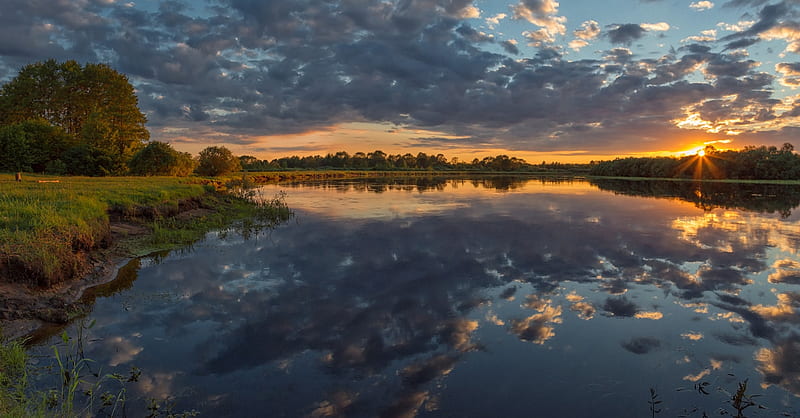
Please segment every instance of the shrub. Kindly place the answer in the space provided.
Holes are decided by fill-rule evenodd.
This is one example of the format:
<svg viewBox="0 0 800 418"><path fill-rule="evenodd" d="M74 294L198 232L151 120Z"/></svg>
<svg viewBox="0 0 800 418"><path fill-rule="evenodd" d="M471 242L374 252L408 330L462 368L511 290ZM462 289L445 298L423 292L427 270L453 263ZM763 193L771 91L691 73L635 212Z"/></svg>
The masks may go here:
<svg viewBox="0 0 800 418"><path fill-rule="evenodd" d="M205 176L218 176L241 170L241 165L239 159L232 154L227 148L223 147L212 146L206 148L199 153L199 164L196 170L198 174Z"/></svg>
<svg viewBox="0 0 800 418"><path fill-rule="evenodd" d="M150 143L135 154L128 164L131 174L136 175L188 176L194 170L197 164L190 154L179 152L173 149L171 145L161 142L155 141Z"/></svg>

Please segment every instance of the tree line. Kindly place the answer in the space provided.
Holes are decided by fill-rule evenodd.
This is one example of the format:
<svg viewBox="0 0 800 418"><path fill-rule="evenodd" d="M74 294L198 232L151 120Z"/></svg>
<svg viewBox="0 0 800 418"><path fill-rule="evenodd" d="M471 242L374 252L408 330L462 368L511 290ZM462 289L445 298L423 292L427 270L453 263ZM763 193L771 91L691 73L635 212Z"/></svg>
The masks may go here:
<svg viewBox="0 0 800 418"><path fill-rule="evenodd" d="M795 152L792 144L786 143L780 148L773 146L747 146L740 150L718 150L711 146L707 146L702 154L679 157L632 157L592 163L588 174L595 176L643 177L660 178L707 179L730 179L791 180L800 179L800 157Z"/></svg>
<svg viewBox="0 0 800 418"><path fill-rule="evenodd" d="M411 153L399 154L388 154L379 150L367 153L357 152L353 154L343 151L322 155L282 157L270 160L261 160L253 156L245 155L240 157L241 166L246 171L267 171L289 169L336 169L359 170L423 170L446 171L483 171L516 172L557 170L561 171L578 169L586 166L578 164L547 163L543 162L537 165L531 164L520 158L504 155L488 156L481 159L475 158L470 161L463 161L457 157L448 158L442 154L427 154L421 151L415 155Z"/></svg>

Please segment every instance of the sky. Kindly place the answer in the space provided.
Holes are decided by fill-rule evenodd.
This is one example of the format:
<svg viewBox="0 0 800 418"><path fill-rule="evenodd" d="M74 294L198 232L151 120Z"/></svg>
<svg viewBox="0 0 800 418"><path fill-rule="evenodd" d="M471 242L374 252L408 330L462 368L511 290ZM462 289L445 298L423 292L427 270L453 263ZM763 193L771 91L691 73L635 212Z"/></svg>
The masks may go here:
<svg viewBox="0 0 800 418"><path fill-rule="evenodd" d="M531 161L585 162L630 155L659 155L686 151L709 144L719 148L795 143L800 131L800 0L286 0L0 0L0 84L13 78L24 65L48 59L106 63L127 76L135 88L153 140L169 142L178 150L196 153L210 145L224 145L239 155L252 155L262 159L333 152L438 153L468 159L504 153Z"/></svg>

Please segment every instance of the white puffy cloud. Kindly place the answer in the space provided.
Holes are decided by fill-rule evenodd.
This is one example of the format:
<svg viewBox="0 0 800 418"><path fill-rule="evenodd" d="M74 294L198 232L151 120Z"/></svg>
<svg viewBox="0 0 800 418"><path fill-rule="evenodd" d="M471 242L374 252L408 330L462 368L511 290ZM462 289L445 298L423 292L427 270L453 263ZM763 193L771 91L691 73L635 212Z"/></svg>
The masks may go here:
<svg viewBox="0 0 800 418"><path fill-rule="evenodd" d="M499 13L491 17L486 18L485 20L490 29L494 29L495 26L499 24L499 22L507 17L507 14L503 13Z"/></svg>
<svg viewBox="0 0 800 418"><path fill-rule="evenodd" d="M566 26L565 28L566 17L557 15L559 4L557 0L524 0L512 7L513 18L525 20L535 25L542 27L551 37L557 35L562 35L566 33Z"/></svg>
<svg viewBox="0 0 800 418"><path fill-rule="evenodd" d="M667 31L670 29L670 25L668 23L664 22L660 22L656 23L643 23L639 25L644 29L648 31Z"/></svg>
<svg viewBox="0 0 800 418"><path fill-rule="evenodd" d="M588 40L594 39L598 37L601 31L601 29L598 22L593 20L589 20L582 23L580 29L575 30L573 33L577 39Z"/></svg>
<svg viewBox="0 0 800 418"><path fill-rule="evenodd" d="M689 7L698 11L705 11L713 8L714 7L714 3L710 1L704 0L702 1L692 2Z"/></svg>
<svg viewBox="0 0 800 418"><path fill-rule="evenodd" d="M553 43L555 40L551 33L545 29L541 29L536 31L526 31L521 34L528 40L528 46L541 47L545 45Z"/></svg>

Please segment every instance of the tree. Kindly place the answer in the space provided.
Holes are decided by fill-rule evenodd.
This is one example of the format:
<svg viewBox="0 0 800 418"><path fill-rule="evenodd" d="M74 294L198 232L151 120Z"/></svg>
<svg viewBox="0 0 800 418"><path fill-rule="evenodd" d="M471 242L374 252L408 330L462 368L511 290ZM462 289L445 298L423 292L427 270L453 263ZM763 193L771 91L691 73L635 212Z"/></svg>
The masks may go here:
<svg viewBox="0 0 800 418"><path fill-rule="evenodd" d="M57 165L64 152L77 144L75 139L64 131L62 128L52 125L43 119L31 119L18 124L24 132L26 136L30 154L30 167L32 171L40 173L47 171L47 166Z"/></svg>
<svg viewBox="0 0 800 418"><path fill-rule="evenodd" d="M241 166L239 159L232 154L226 147L211 146L206 148L199 153L198 166L196 170L198 174L206 176L217 176L240 170Z"/></svg>
<svg viewBox="0 0 800 418"><path fill-rule="evenodd" d="M96 162L105 162L104 166L89 170L104 174L118 174L125 171L125 163L149 138L149 133L145 127L146 117L138 108L138 101L133 88L126 77L104 64L87 64L82 66L74 60L58 63L54 59L24 66L17 76L0 88L0 127L22 123L33 120L59 128L72 138L72 146L83 144L89 147L72 153L106 154ZM53 154L43 146L39 146L43 154ZM37 166L48 165L45 161L36 161Z"/></svg>
<svg viewBox="0 0 800 418"><path fill-rule="evenodd" d="M17 124L0 128L0 165L3 169L19 173L30 170L31 158L30 148L28 139L21 125Z"/></svg>
<svg viewBox="0 0 800 418"><path fill-rule="evenodd" d="M157 141L153 141L133 155L128 165L130 169L131 174L150 176L154 175L169 176L188 176L196 168L197 163L190 154L177 151L169 144Z"/></svg>
<svg viewBox="0 0 800 418"><path fill-rule="evenodd" d="M53 126L41 119L23 121L25 122L0 127L0 168L18 172L25 171L44 172L48 166L61 157L65 150L74 145L74 141L60 128Z"/></svg>

